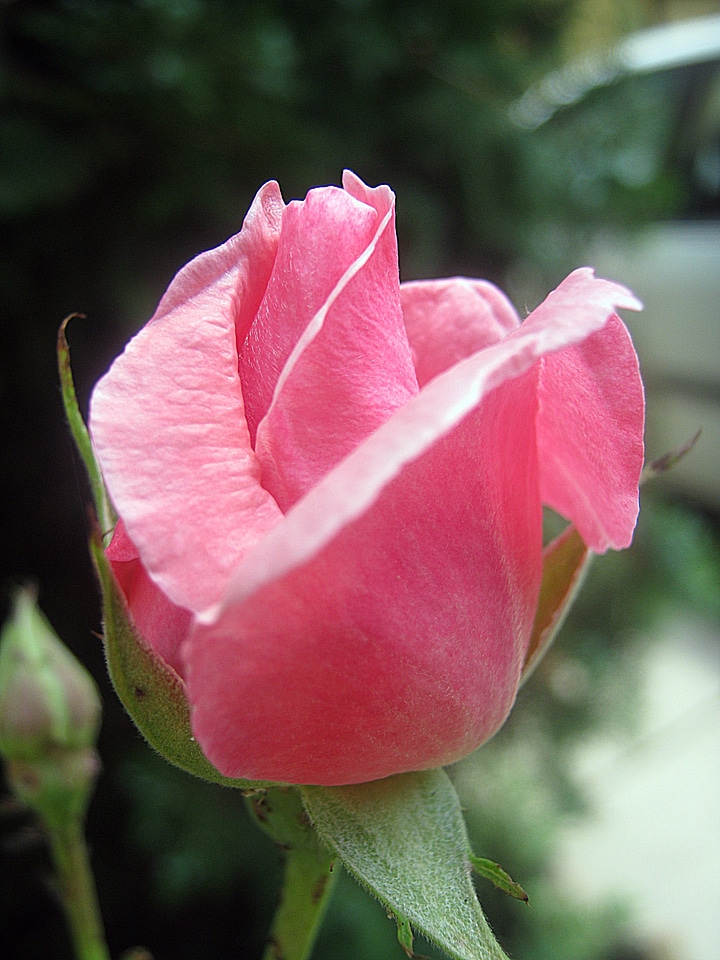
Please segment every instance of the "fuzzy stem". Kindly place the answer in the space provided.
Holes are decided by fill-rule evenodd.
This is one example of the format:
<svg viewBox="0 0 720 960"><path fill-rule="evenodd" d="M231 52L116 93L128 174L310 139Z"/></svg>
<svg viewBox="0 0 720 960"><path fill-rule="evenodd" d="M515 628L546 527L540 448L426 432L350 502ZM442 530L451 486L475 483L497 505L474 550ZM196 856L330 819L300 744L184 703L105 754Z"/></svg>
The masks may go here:
<svg viewBox="0 0 720 960"><path fill-rule="evenodd" d="M332 857L318 846L314 848L301 848L288 850L281 899L274 918L263 960L306 960L310 957L339 868L333 869Z"/></svg>
<svg viewBox="0 0 720 960"><path fill-rule="evenodd" d="M309 960L339 867L333 868L333 857L322 845L305 811L299 790L291 787L273 787L246 793L247 808L259 827L272 838L285 853L285 871L279 903L262 960Z"/></svg>
<svg viewBox="0 0 720 960"><path fill-rule="evenodd" d="M110 955L106 944L96 891L81 823L78 819L70 818L65 822L56 822L49 826L50 844L59 882L62 899L75 950L77 960L110 960Z"/></svg>

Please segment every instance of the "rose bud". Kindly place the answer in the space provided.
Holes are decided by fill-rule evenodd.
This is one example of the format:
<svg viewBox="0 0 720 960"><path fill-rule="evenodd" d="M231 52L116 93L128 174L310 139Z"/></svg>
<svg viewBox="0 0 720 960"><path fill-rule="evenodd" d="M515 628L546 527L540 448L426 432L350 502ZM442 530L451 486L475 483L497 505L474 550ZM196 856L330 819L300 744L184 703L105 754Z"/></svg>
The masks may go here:
<svg viewBox="0 0 720 960"><path fill-rule="evenodd" d="M221 247L200 255L177 274L156 312L94 389L89 427L107 488L120 519L106 554L138 636L184 683L195 737L212 764L225 776L295 783L347 784L453 763L487 740L503 723L514 701L530 644L542 576L542 506L551 507L572 522L590 551L627 547L637 518L644 403L635 350L615 308L640 308L634 295L584 268L574 272L522 323L504 294L487 282L461 278L399 284L393 193L386 186L371 188L346 172L343 189L325 186L286 206L274 181L261 188L239 233Z"/></svg>
<svg viewBox="0 0 720 960"><path fill-rule="evenodd" d="M77 815L83 812L100 766L94 749L101 718L101 703L94 680L56 635L38 608L33 590L21 590L16 595L14 609L0 636L0 752L7 762L9 781L19 796L53 822L68 814Z"/></svg>

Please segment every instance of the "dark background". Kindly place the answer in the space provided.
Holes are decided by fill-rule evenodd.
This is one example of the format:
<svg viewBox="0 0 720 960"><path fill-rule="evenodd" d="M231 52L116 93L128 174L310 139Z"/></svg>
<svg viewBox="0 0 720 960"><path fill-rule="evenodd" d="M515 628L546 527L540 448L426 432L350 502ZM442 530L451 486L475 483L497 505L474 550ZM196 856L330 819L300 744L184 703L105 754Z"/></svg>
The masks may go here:
<svg viewBox="0 0 720 960"><path fill-rule="evenodd" d="M237 231L256 189L270 177L280 181L286 201L319 184L338 183L345 165L370 183L388 182L397 194L402 279L464 273L501 282L514 262L531 262L550 285L565 273L573 243L600 221L641 222L681 202L665 179L630 193L619 185L600 208L565 192L552 153L508 122L507 106L560 58L578 5L574 0L308 0L247 0L130 0L18 0L0 5L0 304L0 599L4 616L13 585L30 579L39 585L41 606L57 631L99 680L106 707L100 746L104 765L87 825L112 955L140 943L167 960L259 957L278 888L280 856L246 818L241 798L172 770L144 746L112 694L102 663L98 596L86 551L87 487L64 422L55 366L55 333L65 314L82 311L68 331L82 409L93 384L153 309L175 271L192 256ZM504 749L533 729L547 808L542 817L520 820L519 797L489 788L486 802L467 809L477 853L497 859L532 891L532 911L482 887L481 899L508 952L525 960L628 960L651 956L632 939L627 906L613 901L585 908L558 898L550 871L557 820L582 814L586 802L567 769L569 745L594 726L633 722L624 708L634 697L633 640L671 591L707 616L719 616L713 584L720 568L716 519L705 505L649 494L633 550L602 559L561 643L526 691L510 723L478 760L477 776L494 782ZM0 948L18 960L71 956L40 832L5 791L0 802ZM398 957L393 924L350 881L342 880L316 956ZM562 658L569 644L603 695L576 699L552 692L552 657ZM559 231L555 248L537 245L538 227L552 218ZM652 4L637 4L635 26L658 12Z"/></svg>

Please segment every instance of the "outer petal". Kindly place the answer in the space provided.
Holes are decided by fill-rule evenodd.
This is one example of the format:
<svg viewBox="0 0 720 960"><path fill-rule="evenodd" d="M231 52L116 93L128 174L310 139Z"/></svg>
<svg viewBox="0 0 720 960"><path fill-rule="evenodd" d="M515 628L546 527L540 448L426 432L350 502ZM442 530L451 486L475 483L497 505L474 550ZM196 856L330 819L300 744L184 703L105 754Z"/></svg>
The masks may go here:
<svg viewBox="0 0 720 960"><path fill-rule="evenodd" d="M538 471L535 462L534 411L527 393L542 356L583 340L606 323L614 302L632 299L623 288L592 279L590 272L569 278L570 292L584 284L588 308L560 288L553 306L492 347L470 357L436 378L308 493L239 567L222 607L204 616L186 648L195 733L212 761L226 774L306 782L341 783L447 762L472 748L500 723L514 695L518 657L524 657L537 596L540 556Z"/></svg>
<svg viewBox="0 0 720 960"><path fill-rule="evenodd" d="M237 368L237 338L249 324L261 298L274 259L283 207L277 184L268 184L259 192L240 233L223 246L198 257L177 275L153 318L131 342L97 386L91 401L91 428L96 451L111 496L148 573L173 604L197 612L220 599L232 571L247 551L281 518L279 508L260 484L260 467L251 448Z"/></svg>
<svg viewBox="0 0 720 960"><path fill-rule="evenodd" d="M536 393L534 370L492 392L478 409L399 472L361 517L346 526L309 561L263 587L245 601L229 605L214 623L199 627L185 650L194 732L208 757L222 771L242 771L246 776L293 782L332 784L367 781L402 771L441 766L466 754L500 727L514 699L535 607L540 576L540 511L534 428ZM518 479L506 483L511 469Z"/></svg>
<svg viewBox="0 0 720 960"><path fill-rule="evenodd" d="M586 544L596 552L627 547L630 543L638 512L638 485L644 457L643 442L644 399L637 358L627 330L615 314L605 327L577 346L543 358L539 389L538 437L543 501L573 521Z"/></svg>
<svg viewBox="0 0 720 960"><path fill-rule="evenodd" d="M642 468L644 404L637 359L626 329L610 307L642 309L640 301L628 290L609 281L594 278L591 268L581 268L570 274L523 323L525 331L548 331L581 323L599 311L610 314L598 332L572 348L545 359L541 373L538 430L543 501L574 522L589 549L602 553L611 545L622 547L629 545L637 516L639 476Z"/></svg>
<svg viewBox="0 0 720 960"><path fill-rule="evenodd" d="M119 521L107 552L115 576L127 602L135 628L156 653L182 677L183 667L180 657L180 646L188 635L192 616L189 610L174 605L149 577L134 546L127 536L123 522Z"/></svg>
<svg viewBox="0 0 720 960"><path fill-rule="evenodd" d="M638 511L638 481L643 461L643 393L635 351L625 327L615 315L603 329L580 344L544 358L540 383L539 438L543 502L575 522L585 542L596 552L629 545ZM456 279L405 284L401 288L403 309L420 385L476 350L482 349L512 332L520 321L503 293L489 283ZM637 309L642 305L626 290L593 277L591 269L576 270L524 323L539 328L550 319L574 324L583 313L610 306L615 295L619 306Z"/></svg>
<svg viewBox="0 0 720 960"><path fill-rule="evenodd" d="M355 178L347 180L350 186L362 195L362 201L329 188L311 193L291 223L292 205L288 209L277 267L267 293L274 295L269 327L273 332L280 319L285 325L287 316L303 319L302 330L276 382L273 399L257 431L256 452L263 465L263 482L285 511L418 390L400 308L396 237L394 226L394 198L388 187L371 190Z"/></svg>
<svg viewBox="0 0 720 960"><path fill-rule="evenodd" d="M489 282L463 278L450 278L441 280L421 281L402 284L400 292L404 319L412 351L418 383L422 386L434 377L464 358L501 340L518 327L520 320L513 306L502 291Z"/></svg>

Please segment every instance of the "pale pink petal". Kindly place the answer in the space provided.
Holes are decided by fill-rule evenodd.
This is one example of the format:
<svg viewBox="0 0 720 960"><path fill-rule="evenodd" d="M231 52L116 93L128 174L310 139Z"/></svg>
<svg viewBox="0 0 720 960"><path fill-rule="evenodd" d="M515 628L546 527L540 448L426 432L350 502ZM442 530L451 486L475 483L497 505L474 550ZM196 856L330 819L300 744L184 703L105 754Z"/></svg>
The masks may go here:
<svg viewBox="0 0 720 960"><path fill-rule="evenodd" d="M243 341L262 301L276 257L285 207L278 183L270 180L259 190L244 219L242 230L223 245L199 255L179 271L161 300L152 320L157 320L200 296L205 309L216 299L220 312L228 312L227 292L233 291L232 309L239 343Z"/></svg>
<svg viewBox="0 0 720 960"><path fill-rule="evenodd" d="M630 543L638 512L638 483L643 464L643 436L644 396L636 355L626 328L617 316L612 316L606 326L576 346L543 358L539 389L538 437L543 501L573 522L587 545L596 552L627 547Z"/></svg>
<svg viewBox="0 0 720 960"><path fill-rule="evenodd" d="M239 366L246 406L246 414L253 442L260 422L270 406L278 379L298 341L314 316L322 307L349 265L355 261L371 240L376 230L377 214L373 208L354 199L342 189L334 187L312 189L304 201L292 201L285 209L275 263L254 321L239 349Z"/></svg>
<svg viewBox="0 0 720 960"><path fill-rule="evenodd" d="M440 280L418 281L401 284L400 292L404 319L412 351L418 383L421 387L435 376L471 354L496 342L511 333L521 322L509 299L496 287L487 281L459 278L449 278Z"/></svg>
<svg viewBox="0 0 720 960"><path fill-rule="evenodd" d="M306 562L289 570L240 603L230 603L212 623L199 625L184 650L195 734L211 761L224 773L289 782L334 784L366 781L398 772L440 766L465 755L499 727L513 703L540 582L540 510L535 438L536 372L532 371L497 388L468 416L402 468L355 521L347 524ZM287 540L292 544L292 523L288 516Z"/></svg>
<svg viewBox="0 0 720 960"><path fill-rule="evenodd" d="M586 336L603 326L618 307L640 311L643 305L634 294L622 285L602 278L596 278L592 268L584 267L575 270L565 278L523 322L522 327L528 333L531 329L539 338L540 342L556 343L558 336L567 335L567 344L581 341ZM584 335L578 336L578 331L584 331Z"/></svg>
<svg viewBox="0 0 720 960"><path fill-rule="evenodd" d="M302 315L308 321L278 377L272 401L257 431L256 452L263 465L263 483L285 511L410 398L418 389L400 308L397 251L394 223L394 197L388 188L366 189L372 208L345 193L318 191L302 207L303 220L289 236L288 262L279 273L284 303L273 305L276 312ZM337 237L332 239L333 253L328 248L327 214L337 206ZM308 301L315 314L303 312L307 289L323 293L321 303L314 294ZM335 273L320 268L325 260L335 268ZM307 220L317 217L317 229L309 229ZM296 276L289 266L296 260L301 266ZM327 278L336 277L333 288L327 290ZM359 220L355 207L364 211ZM316 250L315 237L322 241ZM355 190L360 182L350 181Z"/></svg>
<svg viewBox="0 0 720 960"><path fill-rule="evenodd" d="M344 190L351 196L376 210L381 219L390 209L394 209L395 195L389 186L383 184L375 187L371 187L363 182L354 172L347 169L343 171L342 182Z"/></svg>
<svg viewBox="0 0 720 960"><path fill-rule="evenodd" d="M241 558L282 516L274 500L260 484L260 467L251 448L237 366L237 342L261 298L276 251L283 204L276 184L268 184L259 192L240 233L223 246L201 255L178 274L152 319L133 340L96 387L91 402L90 422L94 445L111 496L148 573L173 604L196 612L218 601Z"/></svg>
<svg viewBox="0 0 720 960"><path fill-rule="evenodd" d="M119 521L107 551L107 556L111 563L114 575L125 598L133 624L146 643L169 665L182 677L183 665L180 658L180 646L188 635L192 617L190 611L174 605L149 577L134 546L127 536L123 523Z"/></svg>

